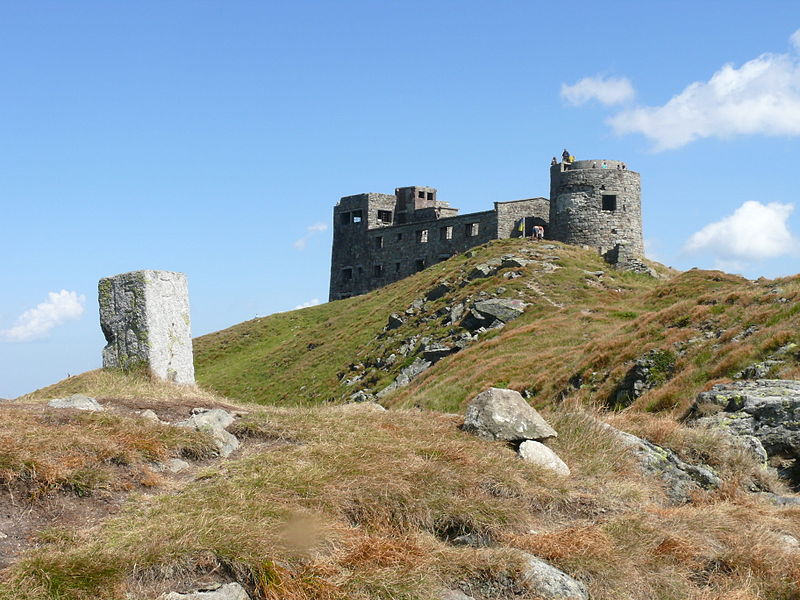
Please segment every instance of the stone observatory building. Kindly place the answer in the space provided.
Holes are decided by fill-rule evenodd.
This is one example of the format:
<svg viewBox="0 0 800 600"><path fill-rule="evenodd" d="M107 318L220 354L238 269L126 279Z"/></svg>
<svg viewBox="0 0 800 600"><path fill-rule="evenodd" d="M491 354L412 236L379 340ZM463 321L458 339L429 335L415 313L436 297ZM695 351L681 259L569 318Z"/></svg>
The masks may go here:
<svg viewBox="0 0 800 600"><path fill-rule="evenodd" d="M583 160L553 164L550 168L550 196L494 203L492 210L462 215L448 203L437 199L437 189L420 186L396 188L394 194L366 193L343 197L334 207L333 241L329 301L365 293L403 278L470 248L495 239L531 236L535 225L544 226L545 238L595 248L610 262L623 267L639 264L643 251L639 173L628 170L624 162L609 160Z"/></svg>

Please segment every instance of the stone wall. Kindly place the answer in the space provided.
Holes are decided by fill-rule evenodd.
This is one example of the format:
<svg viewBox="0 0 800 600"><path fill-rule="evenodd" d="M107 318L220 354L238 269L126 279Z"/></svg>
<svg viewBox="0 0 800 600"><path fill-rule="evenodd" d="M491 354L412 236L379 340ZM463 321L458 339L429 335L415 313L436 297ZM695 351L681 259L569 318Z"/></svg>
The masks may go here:
<svg viewBox="0 0 800 600"><path fill-rule="evenodd" d="M639 174L621 167L621 161L600 160L579 161L567 167L563 163L551 167L551 196L548 237L566 243L594 247L603 255L619 244L623 244L633 255L642 256L644 252L642 230ZM604 161L608 168L601 168Z"/></svg>
<svg viewBox="0 0 800 600"><path fill-rule="evenodd" d="M545 237L548 233L549 207L549 199L540 197L531 199L503 202L495 202L495 210L497 214L497 238L499 239L528 236L532 236L532 225L540 225L545 227ZM522 218L526 219L523 232L518 229Z"/></svg>
<svg viewBox="0 0 800 600"><path fill-rule="evenodd" d="M141 270L101 279L98 285L101 328L108 344L102 351L104 368L113 367L129 370L143 366L159 378L181 384L194 384L194 373L187 280L185 274L165 271Z"/></svg>

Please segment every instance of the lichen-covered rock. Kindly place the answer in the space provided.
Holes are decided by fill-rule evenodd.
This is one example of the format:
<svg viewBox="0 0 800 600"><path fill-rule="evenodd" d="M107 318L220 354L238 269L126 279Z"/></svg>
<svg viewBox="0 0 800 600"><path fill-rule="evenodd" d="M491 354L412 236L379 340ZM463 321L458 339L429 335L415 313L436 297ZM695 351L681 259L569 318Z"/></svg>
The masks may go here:
<svg viewBox="0 0 800 600"><path fill-rule="evenodd" d="M443 358L461 349L457 347L453 347L437 342L425 346L423 350L423 356L425 360L434 363Z"/></svg>
<svg viewBox="0 0 800 600"><path fill-rule="evenodd" d="M99 404L96 399L80 394L74 394L64 398L59 398L53 399L48 402L48 406L52 408L68 409L72 409L96 412L104 410L103 406Z"/></svg>
<svg viewBox="0 0 800 600"><path fill-rule="evenodd" d="M619 408L628 406L646 391L662 384L672 376L677 357L671 350L653 350L636 360L615 392L611 404Z"/></svg>
<svg viewBox="0 0 800 600"><path fill-rule="evenodd" d="M484 439L510 441L539 440L556 437L557 433L541 416L537 411L526 402L518 392L507 389L491 388L478 395L468 404L465 414L464 430Z"/></svg>
<svg viewBox="0 0 800 600"><path fill-rule="evenodd" d="M691 409L689 418L695 420L700 424L706 424L721 428L735 435L755 437L760 441L769 456L781 456L800 459L800 380L757 380L715 385L710 391L699 394ZM721 409L716 414L708 417L699 416L710 407Z"/></svg>
<svg viewBox="0 0 800 600"><path fill-rule="evenodd" d="M376 394L379 399L398 388L407 386L412 380L431 366L432 362L418 356L410 365L401 370L397 378L388 386Z"/></svg>
<svg viewBox="0 0 800 600"><path fill-rule="evenodd" d="M100 279L98 287L101 327L107 342L103 352L103 366L130 369L144 366L154 375L162 379L182 384L194 384L194 374L187 280L185 274L165 271L141 270Z"/></svg>
<svg viewBox="0 0 800 600"><path fill-rule="evenodd" d="M452 290L452 287L448 281L443 281L426 293L426 300L430 301L434 301L444 296Z"/></svg>
<svg viewBox="0 0 800 600"><path fill-rule="evenodd" d="M462 325L469 330L474 331L482 327L486 328L490 328L507 323L521 316L524 312L526 305L522 300L502 298L488 298L490 299L480 300L474 303L462 321Z"/></svg>
<svg viewBox="0 0 800 600"><path fill-rule="evenodd" d="M691 499L691 494L700 490L716 489L721 485L722 481L711 468L705 465L695 465L687 463L681 459L672 451L630 434L605 425L609 429L617 435L623 443L631 449L645 472L658 476L664 481L668 498L674 503L679 504L688 503Z"/></svg>
<svg viewBox="0 0 800 600"><path fill-rule="evenodd" d="M474 598L465 594L459 590L451 589L446 590L442 590L439 594L439 600L474 600Z"/></svg>
<svg viewBox="0 0 800 600"><path fill-rule="evenodd" d="M526 440L521 443L518 449L518 453L521 458L526 461L539 466L560 476L570 476L570 470L564 461L550 448L539 442L531 440Z"/></svg>
<svg viewBox="0 0 800 600"><path fill-rule="evenodd" d="M389 330L397 329L404 324L404 319L399 315L393 312L389 317L386 329Z"/></svg>
<svg viewBox="0 0 800 600"><path fill-rule="evenodd" d="M228 583L226 584L221 584L208 588L185 593L171 592L161 596L159 600L250 600L250 597L242 586L237 583Z"/></svg>

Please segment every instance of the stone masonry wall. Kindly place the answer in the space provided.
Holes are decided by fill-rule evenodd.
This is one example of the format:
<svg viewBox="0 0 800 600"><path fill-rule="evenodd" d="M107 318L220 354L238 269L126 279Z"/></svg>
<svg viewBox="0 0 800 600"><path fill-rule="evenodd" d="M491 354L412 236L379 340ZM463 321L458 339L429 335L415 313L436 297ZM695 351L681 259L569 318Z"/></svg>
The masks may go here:
<svg viewBox="0 0 800 600"><path fill-rule="evenodd" d="M549 204L549 199L540 197L531 199L495 203L495 210L497 214L497 239L530 236L532 232L532 224L545 226L545 236L548 236ZM527 217L526 231L520 232L519 228L520 220Z"/></svg>
<svg viewBox="0 0 800 600"><path fill-rule="evenodd" d="M165 271L142 270L100 279L98 286L101 328L108 343L103 350L103 368L114 367L128 369L144 366L154 375L162 379L181 384L194 384L194 373L187 280L185 274Z"/></svg>
<svg viewBox="0 0 800 600"><path fill-rule="evenodd" d="M623 244L635 255L642 256L644 252L642 230L640 191L640 174L629 170L618 169L619 161L588 160L575 162L568 170L562 170L562 164L551 167L550 233L548 237L565 243L595 247L603 255L619 244ZM604 205L603 196L615 197L613 208ZM601 166L604 161L607 166L604 170Z"/></svg>

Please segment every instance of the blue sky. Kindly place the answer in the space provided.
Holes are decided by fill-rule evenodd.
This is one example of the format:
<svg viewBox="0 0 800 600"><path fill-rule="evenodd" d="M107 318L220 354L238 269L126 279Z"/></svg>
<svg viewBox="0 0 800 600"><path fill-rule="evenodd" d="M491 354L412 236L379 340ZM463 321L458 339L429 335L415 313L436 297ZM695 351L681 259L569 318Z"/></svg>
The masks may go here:
<svg viewBox="0 0 800 600"><path fill-rule="evenodd" d="M750 277L787 275L798 271L795 171L800 160L800 34L800 2L475 2L471 1L335 2L95 2L0 2L0 175L3 222L0 303L0 397L13 397L99 365L103 340L97 317L96 286L100 277L143 268L183 271L189 276L194 335L327 298L332 207L340 196L369 191L390 192L397 186L428 185L464 212L486 210L494 202L548 194L548 161L566 147L579 158L619 158L642 175L644 228L650 256L679 269L721 267Z"/></svg>

